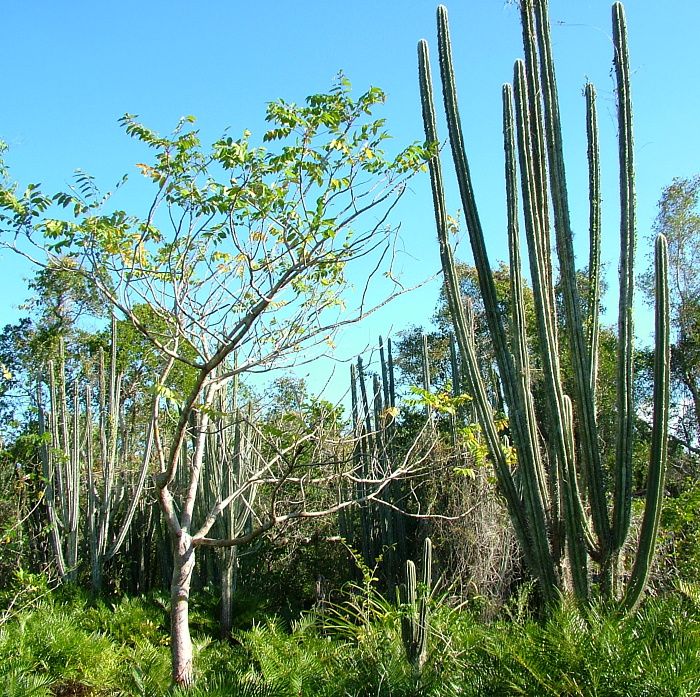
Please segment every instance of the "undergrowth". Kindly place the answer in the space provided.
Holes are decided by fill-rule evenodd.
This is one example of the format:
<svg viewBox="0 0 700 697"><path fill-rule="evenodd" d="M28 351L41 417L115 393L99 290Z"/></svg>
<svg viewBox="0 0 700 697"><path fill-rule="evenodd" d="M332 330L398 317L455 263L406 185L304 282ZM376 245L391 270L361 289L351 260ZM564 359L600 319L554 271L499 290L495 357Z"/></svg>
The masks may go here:
<svg viewBox="0 0 700 697"><path fill-rule="evenodd" d="M348 596L342 603L321 613L310 613L290 626L272 616L236 633L230 641L221 641L202 630L195 634L197 685L187 696L303 697L439 697L490 695L627 696L682 697L700 694L700 587L683 583L662 598L648 599L638 612L625 616L601 605L583 611L566 601L544 621L531 616L526 602L514 602L500 617L486 625L468 611L451 609L433 600L429 656L425 668L418 674L406 658L401 639L401 607L386 600L369 587ZM0 626L0 694L7 696L37 697L86 695L151 697L186 694L170 688L170 660L167 636L168 606L164 596L93 603L84 595L53 593Z"/></svg>

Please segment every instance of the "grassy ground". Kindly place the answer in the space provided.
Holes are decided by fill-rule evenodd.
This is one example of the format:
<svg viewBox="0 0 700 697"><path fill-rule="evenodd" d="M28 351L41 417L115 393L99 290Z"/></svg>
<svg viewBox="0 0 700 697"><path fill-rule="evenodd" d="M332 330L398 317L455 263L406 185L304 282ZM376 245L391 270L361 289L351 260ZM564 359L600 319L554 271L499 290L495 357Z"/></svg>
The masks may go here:
<svg viewBox="0 0 700 697"><path fill-rule="evenodd" d="M700 591L686 586L662 598L649 600L636 614L624 617L597 606L584 613L566 603L545 621L537 621L527 611L525 602L516 602L496 620L485 625L467 611L453 611L437 602L432 609L429 661L420 675L406 660L400 629L401 610L374 595L358 596L335 611L306 616L290 627L273 617L236 632L230 641L217 640L210 606L194 607L192 621L196 646L197 685L191 695L258 697L394 695L398 696L515 695L683 696L700 694ZM166 598L158 597L91 603L80 593L44 596L0 625L0 694L7 696L133 695L151 697L170 693Z"/></svg>

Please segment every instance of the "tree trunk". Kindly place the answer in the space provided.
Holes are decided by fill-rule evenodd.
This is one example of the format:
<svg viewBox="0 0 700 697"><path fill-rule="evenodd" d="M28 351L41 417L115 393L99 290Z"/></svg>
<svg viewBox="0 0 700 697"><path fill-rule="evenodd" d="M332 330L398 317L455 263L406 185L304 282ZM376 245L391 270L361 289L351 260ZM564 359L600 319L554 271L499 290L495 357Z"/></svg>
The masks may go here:
<svg viewBox="0 0 700 697"><path fill-rule="evenodd" d="M174 545L174 564L171 587L171 637L172 675L173 681L176 685L189 686L194 683L193 664L193 650L189 627L189 618L188 614L190 586L195 560L195 555L191 536L183 530Z"/></svg>

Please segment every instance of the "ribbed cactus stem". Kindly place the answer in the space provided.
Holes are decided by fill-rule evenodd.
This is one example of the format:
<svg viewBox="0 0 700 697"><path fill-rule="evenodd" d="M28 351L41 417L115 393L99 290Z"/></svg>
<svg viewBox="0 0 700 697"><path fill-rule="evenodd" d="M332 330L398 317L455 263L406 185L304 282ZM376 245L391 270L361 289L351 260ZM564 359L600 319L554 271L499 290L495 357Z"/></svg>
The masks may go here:
<svg viewBox="0 0 700 697"><path fill-rule="evenodd" d="M387 339L387 357L385 370L386 370L388 385L388 392L386 398L386 407L390 410L389 415L386 420L386 430L385 441L390 454L392 450L392 441L397 427L395 407L396 408L395 382L394 365L391 339Z"/></svg>
<svg viewBox="0 0 700 697"><path fill-rule="evenodd" d="M222 405L221 411L230 413L232 417L220 419L217 430L219 434L218 439L213 432L210 438L211 445L206 451L212 451L211 466L216 472L217 487L213 494L210 506L220 500L228 498L244 484L259 467L258 449L251 444L248 432L251 428L252 408L249 404L247 419L239 408L239 383L237 375L232 384L224 407L224 396L221 397ZM250 519L252 507L258 491L258 484L253 484L245 493L231 502L217 522L221 538L233 539L243 532ZM220 619L220 629L222 636L226 636L231 632L233 617L233 595L237 555L236 547L231 547L224 551L220 569L221 598Z"/></svg>
<svg viewBox="0 0 700 697"><path fill-rule="evenodd" d="M419 588L417 581L417 572L415 564L412 560L407 560L405 566L405 583L401 586L402 596L402 601L405 606L405 613L401 620L402 638L408 659L419 672L424 666L427 656L429 629L429 600L431 592L432 574L432 544L430 538L426 538L423 547L423 555L422 582Z"/></svg>
<svg viewBox="0 0 700 697"><path fill-rule="evenodd" d="M561 124L546 0L532 0L536 25L536 36L542 91L545 139L549 164L550 189L554 216L556 244L568 339L571 355L575 401L577 411L580 451L589 487L589 497L592 517L602 556L606 555L610 545L609 519L593 399L590 387L590 356L584 336L573 249L573 236L570 223L567 184L564 160Z"/></svg>
<svg viewBox="0 0 700 697"><path fill-rule="evenodd" d="M442 90L451 148L460 193L481 293L483 298L486 319L493 344L499 371L506 391L506 400L510 405L515 403L512 393L515 389L514 369L503 323L479 214L477 208L463 136L456 91L447 10L442 4L437 11L438 35L438 47ZM432 87L427 80L423 80L422 97L426 140L438 142L434 122L434 108L432 104ZM443 262L443 271L447 288L455 296L453 303L460 299L456 273L448 275ZM520 433L524 432L521 421L522 415L516 412L513 416L512 430ZM442 192L442 173L433 186L434 199L438 188ZM425 111L429 104L433 113L432 126L428 124L429 114ZM524 460L532 460L532 453L525 452L520 456ZM426 58L423 63L429 68L426 45ZM461 329L456 327L458 342ZM430 102L427 101L428 88L430 88ZM446 237L444 243L450 248ZM448 249L451 259L453 253Z"/></svg>
<svg viewBox="0 0 700 697"><path fill-rule="evenodd" d="M457 341L465 369L466 386L473 399L478 420L483 430L488 449L493 460L498 482L507 504L510 516L528 566L539 580L546 600L556 599L556 581L548 545L544 515L541 504L538 513L528 517L522 497L516 487L508 464L505 458L494 422L494 418L470 336L471 332L461 298L454 260L450 245L441 164L438 156L434 155L429 162L429 166L438 239L446 292ZM438 142L435 121L435 113L427 43L421 40L418 47L420 92L426 140L429 144ZM470 227L470 237L474 238L472 246L480 276L480 284L488 314L493 315L496 305L495 287L491 276L478 217L474 208L470 213L477 228ZM456 108L446 9L440 5L438 9L438 27L441 50L441 63L446 104L450 99ZM519 457L532 463L533 455L526 441ZM506 377L507 402L512 394L514 382ZM491 289L494 304L488 303L483 287ZM513 370L509 352L506 345L507 361L510 367L506 374L512 377ZM514 409L514 431L523 417ZM470 190L469 176L459 179ZM530 512L537 508L530 500L527 507ZM496 313L495 321L503 334L500 319ZM523 442L521 427L518 441ZM461 131L458 127L455 132L461 137ZM532 494L531 486L526 493Z"/></svg>
<svg viewBox="0 0 700 697"><path fill-rule="evenodd" d="M515 138L515 123L513 113L513 93L511 85L505 84L502 91L506 197L509 256L509 270L512 308L511 323L513 342L513 358L515 365L515 374L519 380L516 386L518 398L523 410L523 421L527 430L527 439L534 444L538 444L537 426L532 396L524 296L521 262L518 216L517 173ZM545 472L539 447L534 447L533 452L535 469L540 490L540 497L545 504L549 503L550 493L547 489Z"/></svg>
<svg viewBox="0 0 700 697"><path fill-rule="evenodd" d="M72 529L69 519L69 514L71 498L70 485L71 443L69 436L68 409L65 384L65 354L63 341L59 340L59 351L58 385L53 361L49 361L49 390L50 398L52 445L58 456L51 455L52 473L55 485L54 492L54 507L57 489L59 506L56 512L56 520L61 528L60 543L61 548L59 566L65 567L60 578L71 581L75 576L75 560L71 552L72 544Z"/></svg>
<svg viewBox="0 0 700 697"><path fill-rule="evenodd" d="M587 597L586 551L581 534L581 527L576 519L578 491L573 440L569 435L573 418L570 412L570 404L563 392L559 361L560 352L557 337L555 308L553 304L553 289L550 282L543 245L548 237L541 229L541 219L536 208L537 200L533 184L536 180L533 171L534 164L531 137L534 129L530 121L531 110L526 103L527 93L524 65L518 60L515 67L515 94L525 222L538 330L540 342L543 378L548 399L546 407L553 441L553 449L558 465L558 472L564 503L564 518L575 592L584 601Z"/></svg>
<svg viewBox="0 0 700 697"><path fill-rule="evenodd" d="M382 387L380 377L374 374L373 379L373 406L375 441L375 459L382 469L388 466L387 457L384 439L385 433L383 425L384 423L384 407Z"/></svg>
<svg viewBox="0 0 700 697"><path fill-rule="evenodd" d="M511 84L504 84L502 92L503 116L503 133L504 139L506 203L511 285L513 353L516 369L522 376L524 383L521 387L529 391L530 386L529 365L527 346L526 325L524 313L523 286L521 273L520 246L518 217L517 172L515 141L515 128L513 114L513 97Z"/></svg>
<svg viewBox="0 0 700 697"><path fill-rule="evenodd" d="M459 361L455 339L453 334L450 334L449 340L450 356L450 364L452 388L452 396L456 398L462 394L461 385L461 377L459 365Z"/></svg>
<svg viewBox="0 0 700 697"><path fill-rule="evenodd" d="M101 448L103 481L101 498L99 508L99 518L97 548L100 561L107 553L108 542L111 536L112 512L114 496L114 482L119 454L119 426L121 406L121 388L122 376L117 370L117 325L116 318L113 314L111 329L111 345L108 381L101 380L101 388L106 390L100 400L105 412L101 422L107 427L101 436L102 440ZM100 370L105 370L103 365Z"/></svg>
<svg viewBox="0 0 700 697"><path fill-rule="evenodd" d="M630 526L633 434L635 418L633 395L633 305L635 216L632 123L626 28L622 5L614 3L613 17L618 106L621 215L620 234L620 283L617 372L617 433L614 490L610 497L602 466L596 412L596 392L600 297L600 180L595 92L591 84L586 87L589 181L590 248L587 316L579 294L547 0L520 0L525 60L515 62L514 88L504 87L504 148L512 304L511 343L507 340L474 196L458 110L446 9L438 8L438 48L449 139L487 321L516 451L520 488L516 488L493 425L493 412L483 383L449 245L441 166L436 154L429 163L438 238L447 299L469 390L527 566L539 581L546 600L555 599L562 580L559 570L564 534L574 593L581 602L588 600L588 556L600 565L600 591L608 597L614 589L612 572ZM647 504L635 565L624 602L629 608L637 602L646 584L663 492L668 402L668 371L666 353L668 310L664 303L665 241L657 242L657 355L654 426ZM544 392L544 414L535 411L531 387L518 228L520 218L524 223L540 352L537 363ZM421 102L427 142L438 143L426 43L419 44ZM560 326L565 330L572 370L573 403L564 392L559 337ZM557 318L558 304L552 275L550 209L553 219L564 321ZM523 208L518 212L516 173L518 164ZM579 489L579 475L588 489L585 507ZM512 131L517 130L517 164ZM547 451L547 468L541 450Z"/></svg>
<svg viewBox="0 0 700 697"><path fill-rule="evenodd" d="M354 364L350 364L350 382L351 404L351 415L353 424L354 442L354 448L356 453L358 450L359 440L362 429L362 426L359 415L359 408L357 392L357 381L356 368Z"/></svg>
<svg viewBox="0 0 700 697"><path fill-rule="evenodd" d="M458 106L446 9L442 5L438 9L438 45L444 102L452 153L463 207L483 299L486 317L506 402L509 406L510 427L517 450L519 463L525 474L523 478L523 498L529 524L525 525L539 569L536 575L540 578L546 599L554 599L557 585L549 545L541 483L539 479L537 444L529 438L526 416L526 409L519 399L517 387L518 379L509 345L507 340L485 244L484 236L475 200L462 132ZM450 308L460 305L458 286L455 283L455 298ZM503 487L505 477L498 475ZM460 330L456 327L458 342ZM484 421L479 419L483 429Z"/></svg>
<svg viewBox="0 0 700 697"><path fill-rule="evenodd" d="M383 391L383 400L386 407L392 406L391 402L390 389L389 370L384 348L384 343L381 336L379 338L379 348L380 362L381 376Z"/></svg>
<svg viewBox="0 0 700 697"><path fill-rule="evenodd" d="M371 412L366 388L364 368L362 358L358 356L357 363L357 374L360 388L361 404L363 415L365 431L365 436L364 440L369 451L371 451L373 442L372 431Z"/></svg>
<svg viewBox="0 0 700 697"><path fill-rule="evenodd" d="M629 529L631 512L633 438L635 414L634 405L633 348L634 333L633 315L635 224L634 168L630 84L630 72L624 11L620 3L614 3L613 8L613 26L614 58L617 92L620 186L620 243L617 387L617 424L616 469L613 520L613 552L617 552L623 545Z"/></svg>
<svg viewBox="0 0 700 697"><path fill-rule="evenodd" d="M429 631L429 601L432 590L432 543L430 538L424 539L423 554L423 566L422 585L419 611L418 644L420 648L419 661L421 668L427 657L427 651Z"/></svg>
<svg viewBox="0 0 700 697"><path fill-rule="evenodd" d="M73 384L72 414L71 435L72 435L70 456L67 462L67 475L66 480L68 505L66 522L67 532L67 548L66 561L68 568L68 578L72 581L76 580L78 569L78 554L81 480L80 479L80 423L79 388L77 380Z"/></svg>
<svg viewBox="0 0 700 697"><path fill-rule="evenodd" d="M85 410L86 432L85 454L87 479L87 522L88 544L91 563L91 570L92 588L94 593L99 593L102 586L101 560L97 548L97 495L93 448L93 426L92 393L91 385L87 384L85 391Z"/></svg>
<svg viewBox="0 0 700 697"><path fill-rule="evenodd" d="M670 316L668 282L668 252L667 239L662 235L658 235L655 247L655 351L652 437L645 506L635 561L623 602L625 608L632 609L637 605L647 583L655 546L662 506L667 457L670 381Z"/></svg>
<svg viewBox="0 0 700 697"><path fill-rule="evenodd" d="M37 385L38 430L40 436L44 436L48 433L51 438L51 444L44 443L41 449L42 471L45 482L45 491L43 499L46 507L52 546L58 575L62 579L66 573L66 567L63 552L61 533L55 498L56 481L54 463L54 411L50 411L50 419L47 429L46 414L43 404L42 378L40 374ZM52 403L54 386L53 373L53 364L50 360L48 365L49 375L49 407Z"/></svg>
<svg viewBox="0 0 700 697"><path fill-rule="evenodd" d="M370 413L366 391L364 372L362 358L358 357L356 371L353 376L353 387L354 419L356 426L356 441L359 446L356 455L360 473L360 478L365 481L370 475L370 458L372 446ZM361 542L364 559L367 564L373 564L375 560L373 540L373 527L371 514L368 504L364 503L360 507L361 529ZM366 493L367 485L361 480L357 485L357 497L363 499ZM359 382L359 396L356 386Z"/></svg>
<svg viewBox="0 0 700 697"><path fill-rule="evenodd" d="M392 343L391 339L387 339L387 352L388 366L389 388L389 405L394 409L396 405L395 388L395 383L394 364L392 350Z"/></svg>
<svg viewBox="0 0 700 697"><path fill-rule="evenodd" d="M423 334L421 344L422 370L422 378L423 388L427 394L431 391L431 377L429 356L428 343L428 338L426 334ZM428 404L425 405L425 411L426 417L430 418L431 412L431 406Z"/></svg>
<svg viewBox="0 0 700 697"><path fill-rule="evenodd" d="M449 339L450 359L450 364L452 387L452 395L456 400L461 394L461 379L457 349L454 336L451 334ZM461 409L458 409L455 413L451 415L450 422L450 429L452 446L456 448L458 443L458 435L457 428L458 422L461 422Z"/></svg>
<svg viewBox="0 0 700 697"><path fill-rule="evenodd" d="M565 461L559 461L563 496L564 518L569 565L575 597L582 602L586 602L588 598L588 560L585 533L586 529L585 512L581 504L575 462L571 458ZM569 397L564 395L563 405L564 409L564 434L568 451L575 452L574 437L573 407Z"/></svg>
<svg viewBox="0 0 700 697"><path fill-rule="evenodd" d="M595 87L588 82L585 87L587 135L587 146L589 177L589 255L588 278L587 327L587 340L590 358L590 387L595 409L596 401L599 333L600 297L600 275L601 253L600 241L601 231L601 204L600 165Z"/></svg>
<svg viewBox="0 0 700 697"><path fill-rule="evenodd" d="M521 21L527 89L527 104L530 111L529 120L533 127L530 135L533 165L532 172L532 182L534 202L540 218L540 234L542 234L542 258L543 268L551 286L552 266L549 239L550 222L548 180L548 173L541 97L542 93L539 70L539 60L537 50L532 0L524 0L521 4Z"/></svg>
<svg viewBox="0 0 700 697"><path fill-rule="evenodd" d="M406 607L406 614L402 619L402 639L409 660L413 661L415 648L415 636L414 632L417 622L415 615L415 611L417 604L417 573L415 563L411 560L407 560L405 564L405 584L401 587L402 595L401 601Z"/></svg>

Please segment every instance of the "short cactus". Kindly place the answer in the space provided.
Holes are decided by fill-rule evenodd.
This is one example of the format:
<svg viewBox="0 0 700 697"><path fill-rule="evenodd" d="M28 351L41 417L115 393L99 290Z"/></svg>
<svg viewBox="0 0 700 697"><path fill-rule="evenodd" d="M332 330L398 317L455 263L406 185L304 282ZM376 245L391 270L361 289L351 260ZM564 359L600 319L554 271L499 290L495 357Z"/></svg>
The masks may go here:
<svg viewBox="0 0 700 697"><path fill-rule="evenodd" d="M415 564L410 559L406 561L405 576L405 583L401 587L401 599L406 611L401 620L402 638L408 660L420 672L427 658L427 650L429 630L428 601L431 594L432 566L432 544L430 538L426 538L424 542L423 555L423 573L421 587L417 583L417 573Z"/></svg>

